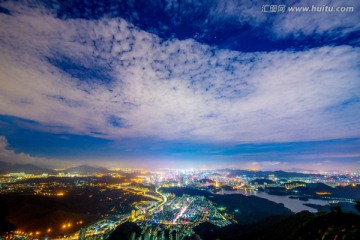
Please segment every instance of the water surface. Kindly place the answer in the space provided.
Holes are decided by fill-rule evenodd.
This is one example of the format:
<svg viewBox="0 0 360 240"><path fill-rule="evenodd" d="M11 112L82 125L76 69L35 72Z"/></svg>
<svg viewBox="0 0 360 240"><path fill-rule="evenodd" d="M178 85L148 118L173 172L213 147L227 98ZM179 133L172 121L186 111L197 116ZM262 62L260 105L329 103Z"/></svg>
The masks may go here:
<svg viewBox="0 0 360 240"><path fill-rule="evenodd" d="M251 196L251 195L267 199L274 202L284 204L284 206L288 208L295 213L298 212L306 210L313 213L317 212L317 210L313 208L303 205L303 203L307 203L321 205L325 205L329 204L329 201L323 200L313 199L309 199L309 201L302 201L298 199L292 199L288 197L290 196L285 196L271 195L265 192L259 192L250 190L244 191L243 189L239 189L239 190L232 191L224 190L217 193L220 194L241 194L247 196Z"/></svg>

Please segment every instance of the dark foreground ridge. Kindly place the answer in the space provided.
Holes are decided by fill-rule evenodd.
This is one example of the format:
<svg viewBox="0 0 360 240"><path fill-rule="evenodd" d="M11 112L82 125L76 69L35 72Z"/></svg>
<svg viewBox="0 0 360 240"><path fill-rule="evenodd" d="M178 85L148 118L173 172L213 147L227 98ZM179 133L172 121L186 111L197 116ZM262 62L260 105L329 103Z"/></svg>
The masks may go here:
<svg viewBox="0 0 360 240"><path fill-rule="evenodd" d="M209 223L205 223L201 224L195 228L195 232L203 239L211 240L220 239L224 240L247 239L275 239L273 240L299 239L360 239L360 217L354 214L349 213L335 212L324 214L314 214L304 211L290 216L276 218L278 217L269 218L263 221L253 224L244 225L234 224L223 228L219 228Z"/></svg>

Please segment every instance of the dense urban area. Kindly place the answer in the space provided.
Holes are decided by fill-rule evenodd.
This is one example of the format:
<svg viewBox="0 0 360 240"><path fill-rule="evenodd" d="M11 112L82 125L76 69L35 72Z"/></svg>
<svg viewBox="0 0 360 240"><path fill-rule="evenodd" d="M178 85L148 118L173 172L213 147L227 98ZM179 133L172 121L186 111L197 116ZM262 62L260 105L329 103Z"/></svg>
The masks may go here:
<svg viewBox="0 0 360 240"><path fill-rule="evenodd" d="M337 208L349 213L358 214L355 202L360 199L360 173L307 173L276 171L261 171L226 169L216 170L169 170L149 171L141 169L108 169L96 167L82 166L67 169L55 170L44 169L30 165L12 166L5 167L0 178L0 204L5 207L1 221L8 228L2 232L4 239L112 239L125 239L113 237L119 232L127 232L129 239L184 239L198 235L197 229L205 224L221 229L235 225L253 224L264 220L273 215L291 215L305 210L309 213L330 212Z"/></svg>

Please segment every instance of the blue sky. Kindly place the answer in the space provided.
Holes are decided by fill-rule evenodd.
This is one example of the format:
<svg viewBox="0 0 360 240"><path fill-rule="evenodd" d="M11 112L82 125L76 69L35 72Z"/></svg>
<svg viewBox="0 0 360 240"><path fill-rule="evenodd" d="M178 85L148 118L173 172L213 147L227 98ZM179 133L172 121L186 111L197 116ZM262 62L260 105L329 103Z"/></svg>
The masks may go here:
<svg viewBox="0 0 360 240"><path fill-rule="evenodd" d="M354 12L330 13L266 13L261 11L263 4L281 4L288 6L313 6L313 1L190 1L65 1L4 1L0 3L0 161L23 163L31 162L39 165L61 167L86 163L106 166L129 167L232 167L262 169L359 169L360 163L360 18L358 1L317 1L316 6L354 6Z"/></svg>

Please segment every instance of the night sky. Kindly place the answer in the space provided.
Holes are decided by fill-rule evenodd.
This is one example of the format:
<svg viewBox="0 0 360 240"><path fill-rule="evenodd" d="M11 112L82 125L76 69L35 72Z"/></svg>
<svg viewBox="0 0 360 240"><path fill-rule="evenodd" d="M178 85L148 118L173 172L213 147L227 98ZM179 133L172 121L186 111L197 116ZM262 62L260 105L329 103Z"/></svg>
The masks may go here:
<svg viewBox="0 0 360 240"><path fill-rule="evenodd" d="M360 170L360 2L356 0L336 1L205 1L128 0L122 1L82 0L70 1L0 1L0 162L31 163L48 167L64 167L85 164L110 167L163 168L227 168L306 170ZM354 6L354 12L329 13L291 12L261 12L264 4L292 6Z"/></svg>

